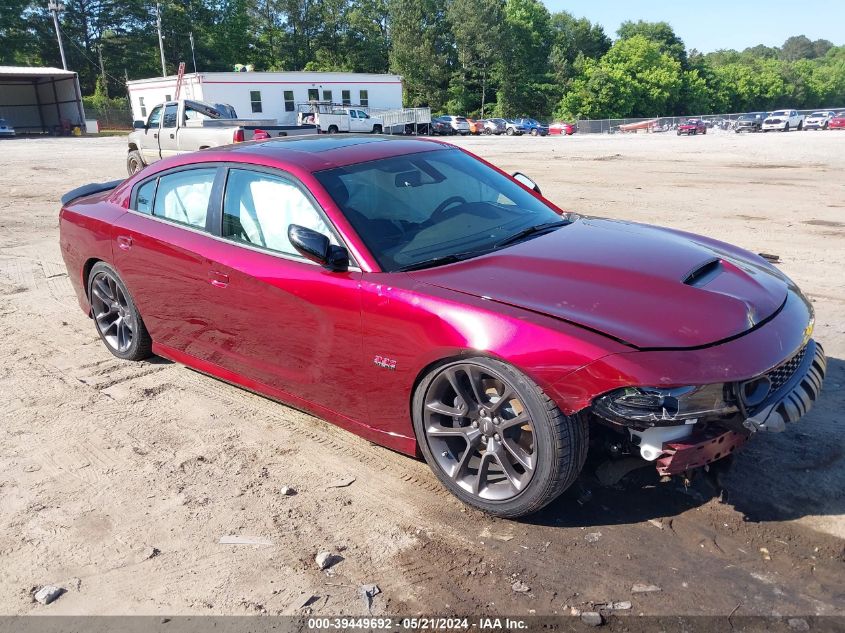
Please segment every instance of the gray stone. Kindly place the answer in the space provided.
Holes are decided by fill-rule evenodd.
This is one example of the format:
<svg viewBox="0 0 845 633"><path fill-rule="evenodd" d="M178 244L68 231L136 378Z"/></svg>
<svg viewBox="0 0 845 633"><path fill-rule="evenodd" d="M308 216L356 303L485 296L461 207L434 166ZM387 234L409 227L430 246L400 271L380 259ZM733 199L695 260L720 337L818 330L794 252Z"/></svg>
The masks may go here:
<svg viewBox="0 0 845 633"><path fill-rule="evenodd" d="M587 611L580 614L580 620L584 623L590 626L600 626L604 623L602 617L599 612L591 611Z"/></svg>
<svg viewBox="0 0 845 633"><path fill-rule="evenodd" d="M315 561L317 565L320 570L324 570L329 568L335 564L340 559L329 552L324 551L317 554Z"/></svg>
<svg viewBox="0 0 845 633"><path fill-rule="evenodd" d="M806 619L800 618L790 618L787 622L789 627L793 630L800 631L807 631L810 629L809 624Z"/></svg>
<svg viewBox="0 0 845 633"><path fill-rule="evenodd" d="M522 581L518 580L512 584L512 591L516 593L526 593L530 591L530 587Z"/></svg>
<svg viewBox="0 0 845 633"><path fill-rule="evenodd" d="M599 541L602 536L602 532L592 532L594 533L589 533L585 535L584 539L588 542L593 543Z"/></svg>
<svg viewBox="0 0 845 633"><path fill-rule="evenodd" d="M630 610L632 607L632 603L629 601L621 601L617 602L613 602L609 605L612 610Z"/></svg>
<svg viewBox="0 0 845 633"><path fill-rule="evenodd" d="M34 599L38 602L44 605L48 605L66 592L64 588L51 585L45 585L34 594Z"/></svg>
<svg viewBox="0 0 845 633"><path fill-rule="evenodd" d="M663 591L661 587L651 584L636 583L631 587L631 592L636 594L639 593L647 593L658 592Z"/></svg>

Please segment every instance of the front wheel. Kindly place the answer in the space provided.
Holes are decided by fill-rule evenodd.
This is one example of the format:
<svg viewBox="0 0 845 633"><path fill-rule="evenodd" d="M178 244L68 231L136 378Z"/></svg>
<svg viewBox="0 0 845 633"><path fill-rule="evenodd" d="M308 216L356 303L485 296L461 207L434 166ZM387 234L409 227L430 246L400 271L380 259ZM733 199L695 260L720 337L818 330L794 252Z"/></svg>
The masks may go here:
<svg viewBox="0 0 845 633"><path fill-rule="evenodd" d="M784 126L783 131L784 132L789 132L790 128L790 124L788 123Z"/></svg>
<svg viewBox="0 0 845 633"><path fill-rule="evenodd" d="M476 357L449 363L433 369L421 382L413 397L413 419L416 436L425 459L441 482L463 502L497 516L513 518L536 512L555 499L573 483L582 469L587 452L588 436L587 419L582 415L566 416L530 378L508 364L484 357Z"/></svg>
<svg viewBox="0 0 845 633"><path fill-rule="evenodd" d="M508 136L512 136L514 135L514 131L513 128L509 128L505 131Z"/></svg>
<svg viewBox="0 0 845 633"><path fill-rule="evenodd" d="M91 269L88 282L88 294L92 314L98 334L109 351L119 358L126 360L141 360L151 355L152 341L140 315L124 284L116 272L104 262L98 262Z"/></svg>
<svg viewBox="0 0 845 633"><path fill-rule="evenodd" d="M538 135L538 131L536 129L532 129L530 133L532 136L536 136Z"/></svg>
<svg viewBox="0 0 845 633"><path fill-rule="evenodd" d="M127 170L129 175L131 176L142 170L145 166L142 156L138 150L131 150L127 157Z"/></svg>

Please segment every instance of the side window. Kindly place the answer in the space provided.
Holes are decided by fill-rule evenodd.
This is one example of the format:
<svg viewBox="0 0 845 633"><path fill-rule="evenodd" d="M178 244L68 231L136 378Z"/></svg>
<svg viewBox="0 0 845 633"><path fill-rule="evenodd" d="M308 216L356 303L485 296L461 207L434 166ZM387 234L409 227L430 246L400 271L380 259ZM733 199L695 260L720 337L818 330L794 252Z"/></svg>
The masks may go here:
<svg viewBox="0 0 845 633"><path fill-rule="evenodd" d="M323 93L323 101L325 101L331 103L333 100L332 90L325 90L324 88Z"/></svg>
<svg viewBox="0 0 845 633"><path fill-rule="evenodd" d="M251 107L253 113L262 113L261 91L250 91L250 95Z"/></svg>
<svg viewBox="0 0 845 633"><path fill-rule="evenodd" d="M369 115L363 111L359 111L361 110L357 111L358 117L358 118L363 119L368 119L369 117Z"/></svg>
<svg viewBox="0 0 845 633"><path fill-rule="evenodd" d="M160 122L163 106L156 106L151 113L147 125L148 128L158 128Z"/></svg>
<svg viewBox="0 0 845 633"><path fill-rule="evenodd" d="M349 90L342 90L342 105L346 106L351 105L351 91Z"/></svg>
<svg viewBox="0 0 845 633"><path fill-rule="evenodd" d="M357 119L358 118L357 113L355 110L350 110L349 113L350 117L353 118Z"/></svg>
<svg viewBox="0 0 845 633"><path fill-rule="evenodd" d="M230 169L224 199L222 226L222 236L234 240L286 254L299 256L288 240L288 226L295 224L318 231L329 237L332 243L337 242L321 215L299 188L285 179L264 173L238 169Z"/></svg>
<svg viewBox="0 0 845 633"><path fill-rule="evenodd" d="M315 88L309 88L308 91L308 100L311 101L318 101L319 99L319 90Z"/></svg>
<svg viewBox="0 0 845 633"><path fill-rule="evenodd" d="M368 90L360 90L359 93L359 103L361 106L368 107L369 103L368 102Z"/></svg>
<svg viewBox="0 0 845 633"><path fill-rule="evenodd" d="M139 103L140 107L141 117L146 117L147 113L147 111L144 97L139 97Z"/></svg>
<svg viewBox="0 0 845 633"><path fill-rule="evenodd" d="M175 128L177 124L177 118L178 104L169 104L165 106L162 128Z"/></svg>
<svg viewBox="0 0 845 633"><path fill-rule="evenodd" d="M284 108L286 112L293 112L295 109L294 96L294 92L291 90L287 90L283 92L284 104Z"/></svg>
<svg viewBox="0 0 845 633"><path fill-rule="evenodd" d="M205 228L208 209L211 192L217 170L217 167L187 170L165 175L159 178L154 204L153 215L176 222L198 228Z"/></svg>
<svg viewBox="0 0 845 633"><path fill-rule="evenodd" d="M137 192L135 210L147 214L151 214L153 209L153 203L158 179L154 178L140 186Z"/></svg>

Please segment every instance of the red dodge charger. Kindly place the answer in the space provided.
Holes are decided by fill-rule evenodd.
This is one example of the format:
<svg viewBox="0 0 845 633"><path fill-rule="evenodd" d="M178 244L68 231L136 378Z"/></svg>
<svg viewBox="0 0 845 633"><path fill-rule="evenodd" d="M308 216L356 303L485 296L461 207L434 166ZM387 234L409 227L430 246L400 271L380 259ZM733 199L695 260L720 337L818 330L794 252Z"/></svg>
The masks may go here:
<svg viewBox="0 0 845 633"><path fill-rule="evenodd" d="M62 197L61 250L83 311L90 316L107 349L119 358L138 361L154 353L310 412L389 448L425 458L444 485L463 501L498 516L515 517L541 509L574 482L590 447L609 461L633 457L667 475L682 474L730 455L757 431L779 431L805 414L820 392L826 364L822 348L813 339L812 305L785 275L755 254L705 237L628 222L580 216L560 210L524 174L510 176L468 152L438 141L346 136L315 136L248 143L161 160L123 182L84 186Z"/></svg>

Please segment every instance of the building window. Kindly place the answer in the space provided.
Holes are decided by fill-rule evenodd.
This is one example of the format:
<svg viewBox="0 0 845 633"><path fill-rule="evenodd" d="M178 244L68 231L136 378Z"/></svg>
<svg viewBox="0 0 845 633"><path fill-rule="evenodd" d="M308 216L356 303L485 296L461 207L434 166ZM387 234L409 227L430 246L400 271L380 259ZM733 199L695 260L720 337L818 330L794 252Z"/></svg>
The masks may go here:
<svg viewBox="0 0 845 633"><path fill-rule="evenodd" d="M250 91L250 95L251 107L253 113L262 113L261 92L259 91Z"/></svg>
<svg viewBox="0 0 845 633"><path fill-rule="evenodd" d="M342 90L342 105L347 106L351 105L351 91L349 90Z"/></svg>
<svg viewBox="0 0 845 633"><path fill-rule="evenodd" d="M332 104L333 100L332 90L323 90L323 100Z"/></svg>
<svg viewBox="0 0 845 633"><path fill-rule="evenodd" d="M368 90L360 90L359 97L359 105L366 107L368 107Z"/></svg>
<svg viewBox="0 0 845 633"><path fill-rule="evenodd" d="M165 97L165 102L170 102L172 99L170 94L167 94Z"/></svg>
<svg viewBox="0 0 845 633"><path fill-rule="evenodd" d="M287 112L291 112L295 111L294 94L293 90L287 90L283 92L284 102L284 110Z"/></svg>
<svg viewBox="0 0 845 633"><path fill-rule="evenodd" d="M308 101L318 101L319 99L319 90L315 88L310 88L312 89L308 89Z"/></svg>
<svg viewBox="0 0 845 633"><path fill-rule="evenodd" d="M144 97L139 97L139 101L141 116L141 118L145 118L147 114L147 109L146 109Z"/></svg>

